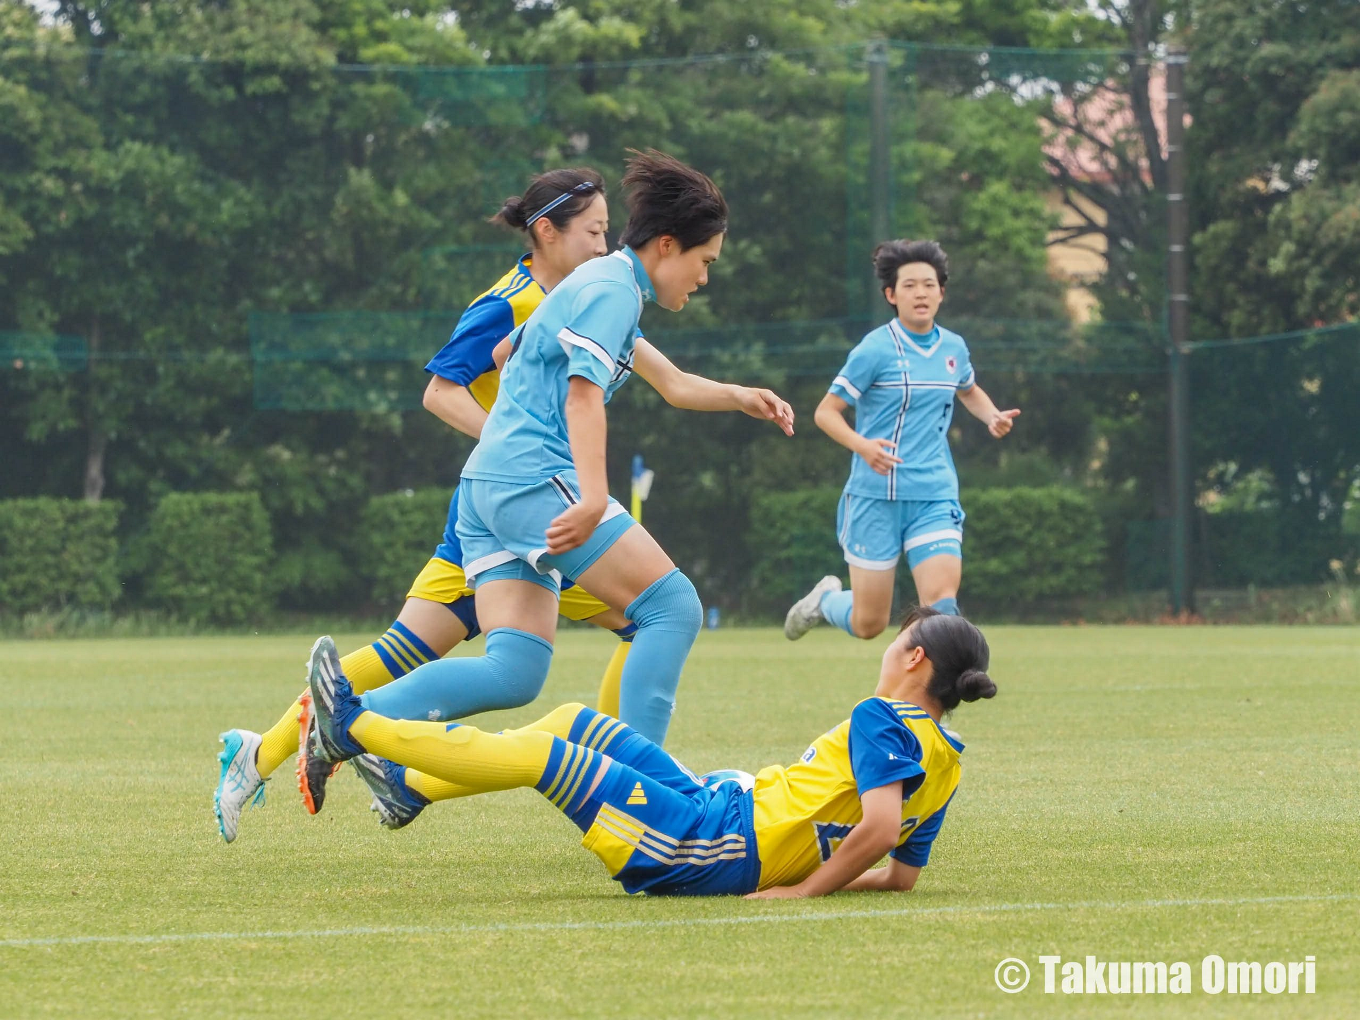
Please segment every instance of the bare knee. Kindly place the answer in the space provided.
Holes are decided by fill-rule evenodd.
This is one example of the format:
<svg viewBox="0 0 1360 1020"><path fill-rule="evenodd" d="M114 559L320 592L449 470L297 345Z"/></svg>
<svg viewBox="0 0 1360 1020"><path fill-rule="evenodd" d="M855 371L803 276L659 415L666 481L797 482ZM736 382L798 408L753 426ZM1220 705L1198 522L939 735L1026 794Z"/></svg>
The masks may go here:
<svg viewBox="0 0 1360 1020"><path fill-rule="evenodd" d="M879 635L886 629L888 622L888 613L866 613L862 615L852 612L851 625L856 636L862 639L871 639Z"/></svg>

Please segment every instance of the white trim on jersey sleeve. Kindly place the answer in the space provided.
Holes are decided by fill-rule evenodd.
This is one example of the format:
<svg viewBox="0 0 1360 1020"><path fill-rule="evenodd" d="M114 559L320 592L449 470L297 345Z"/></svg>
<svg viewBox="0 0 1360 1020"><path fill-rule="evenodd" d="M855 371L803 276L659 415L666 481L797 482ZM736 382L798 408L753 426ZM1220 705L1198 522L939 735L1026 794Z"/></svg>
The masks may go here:
<svg viewBox="0 0 1360 1020"><path fill-rule="evenodd" d="M587 351L604 364L612 375L615 368L615 360L602 345L592 339L583 336L564 326L558 333L559 342L563 345L564 352L569 346L575 346Z"/></svg>
<svg viewBox="0 0 1360 1020"><path fill-rule="evenodd" d="M832 385L839 386L857 400L862 396L861 391L848 379L842 375L837 375L834 379Z"/></svg>

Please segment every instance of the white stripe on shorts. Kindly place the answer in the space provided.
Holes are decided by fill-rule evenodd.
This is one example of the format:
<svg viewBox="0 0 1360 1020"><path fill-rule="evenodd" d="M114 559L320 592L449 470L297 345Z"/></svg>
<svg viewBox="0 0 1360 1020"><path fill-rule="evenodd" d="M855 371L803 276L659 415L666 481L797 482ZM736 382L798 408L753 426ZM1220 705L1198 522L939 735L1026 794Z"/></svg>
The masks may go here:
<svg viewBox="0 0 1360 1020"><path fill-rule="evenodd" d="M481 557L466 564L464 568L465 576L470 579L487 570L511 561L517 558L514 554L506 550L500 551Z"/></svg>
<svg viewBox="0 0 1360 1020"><path fill-rule="evenodd" d="M904 551L909 551L913 549L933 542L951 539L962 542L962 530L954 529L944 529L909 538L904 544Z"/></svg>

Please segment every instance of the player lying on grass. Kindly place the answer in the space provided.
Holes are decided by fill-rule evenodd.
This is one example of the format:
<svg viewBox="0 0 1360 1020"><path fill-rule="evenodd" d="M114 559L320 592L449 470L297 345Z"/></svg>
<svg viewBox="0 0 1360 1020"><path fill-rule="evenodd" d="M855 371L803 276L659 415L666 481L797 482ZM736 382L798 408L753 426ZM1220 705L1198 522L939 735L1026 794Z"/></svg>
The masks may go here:
<svg viewBox="0 0 1360 1020"><path fill-rule="evenodd" d="M313 648L309 678L321 752L335 760L353 758L384 814L395 820L423 806L409 779L416 769L457 786L463 796L529 786L541 792L584 832L583 842L629 893L707 895L744 894L759 898L794 898L850 890L910 890L916 882L958 783L963 745L939 723L958 703L994 697L986 639L970 621L926 607L912 611L883 657L875 695L857 704L848 719L821 736L791 766L768 766L753 778L741 773L715 773L701 780L655 744L613 718L578 704L565 705L529 726L492 735L467 725L391 720L364 709L343 674L333 643L323 636ZM887 854L891 858L886 868L872 867Z"/></svg>

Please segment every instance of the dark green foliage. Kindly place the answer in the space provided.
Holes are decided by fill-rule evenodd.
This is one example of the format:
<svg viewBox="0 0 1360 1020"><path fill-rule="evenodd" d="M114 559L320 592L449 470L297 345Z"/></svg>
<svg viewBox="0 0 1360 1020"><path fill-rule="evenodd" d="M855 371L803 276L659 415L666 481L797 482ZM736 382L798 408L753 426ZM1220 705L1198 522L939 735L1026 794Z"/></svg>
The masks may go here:
<svg viewBox="0 0 1360 1020"><path fill-rule="evenodd" d="M268 518L258 495L253 493L172 493L162 498L151 515L146 547L148 573L146 600L178 617L195 622L235 625L263 618L273 607L273 543Z"/></svg>
<svg viewBox="0 0 1360 1020"><path fill-rule="evenodd" d="M359 520L360 546L359 562L361 575L372 582L371 597L381 605L390 605L394 611L399 607L417 574L432 555L443 534L451 495L449 489L427 488L415 491L408 490L375 497L369 500Z"/></svg>
<svg viewBox="0 0 1360 1020"><path fill-rule="evenodd" d="M774 613L785 609L825 574L847 575L846 566L835 535L836 509L841 490L832 486L813 489L760 493L752 501L751 523L747 533L747 544L753 561L748 588L753 612Z"/></svg>
<svg viewBox="0 0 1360 1020"><path fill-rule="evenodd" d="M1105 539L1093 500L1080 490L1053 486L964 491L962 500L967 516L965 527L965 565L962 597L970 602L1012 605L1037 600L1067 598L1088 594L1101 587Z"/></svg>
<svg viewBox="0 0 1360 1020"><path fill-rule="evenodd" d="M41 497L0 501L0 610L13 613L69 608L105 610L111 607L121 592L117 572L117 544L115 533L121 506L112 502L92 503L76 500Z"/></svg>

